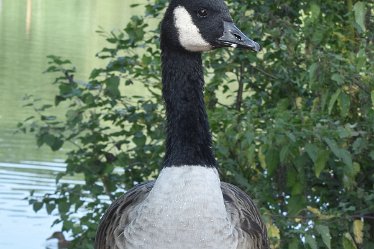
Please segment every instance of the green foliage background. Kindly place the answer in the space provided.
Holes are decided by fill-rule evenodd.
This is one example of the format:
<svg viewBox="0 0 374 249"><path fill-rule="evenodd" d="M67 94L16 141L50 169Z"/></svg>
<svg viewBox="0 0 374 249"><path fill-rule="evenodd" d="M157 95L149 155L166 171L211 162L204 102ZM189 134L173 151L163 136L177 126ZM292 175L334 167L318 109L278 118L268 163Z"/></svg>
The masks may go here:
<svg viewBox="0 0 374 249"><path fill-rule="evenodd" d="M228 4L237 26L262 45L263 50L258 54L240 50L223 49L204 54L206 81L205 96L222 180L238 185L256 200L268 227L272 248L345 248L374 248L374 3L370 1L348 1L228 0ZM57 177L56 191L40 199L30 196L29 201L35 211L45 208L49 213L57 209L60 215L56 223L62 222L64 231L71 231L79 248L92 248L96 229L100 218L112 200L137 183L156 178L162 164L165 116L161 96L159 33L157 24L161 19L167 0L156 0L143 5L146 14L133 17L122 32L101 33L109 44L96 56L107 63L105 67L93 69L90 78L85 82L74 79L75 70L70 61L50 55L50 66L47 71L57 73L55 84L59 91L53 104L42 104L29 95L29 105L38 113L18 125L21 131L35 133L38 146L46 145L57 151L65 143L73 143L75 148L67 153L67 171ZM84 185L63 184L58 181L64 176L77 176L86 180ZM58 104L66 107L65 118L47 114ZM141 96L128 95L131 85L144 90Z"/></svg>

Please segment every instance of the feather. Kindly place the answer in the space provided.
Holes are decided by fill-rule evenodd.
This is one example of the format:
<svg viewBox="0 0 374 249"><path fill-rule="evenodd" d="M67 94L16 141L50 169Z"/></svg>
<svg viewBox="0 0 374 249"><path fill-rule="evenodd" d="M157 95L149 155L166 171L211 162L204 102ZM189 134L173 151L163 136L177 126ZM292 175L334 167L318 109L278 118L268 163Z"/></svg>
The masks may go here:
<svg viewBox="0 0 374 249"><path fill-rule="evenodd" d="M96 235L94 249L122 249L121 245L124 238L121 236L123 229L131 220L129 216L144 200L148 195L154 184L154 181L148 182L137 185L128 191L114 202L107 210L100 222Z"/></svg>
<svg viewBox="0 0 374 249"><path fill-rule="evenodd" d="M245 249L254 248L265 249L269 248L267 235L266 228L264 224L261 219L259 212L255 204L251 198L243 191L237 187L229 183L221 182L221 188L226 208L228 215L231 219L231 223L239 233L239 241L237 249Z"/></svg>
<svg viewBox="0 0 374 249"><path fill-rule="evenodd" d="M227 213L231 224L238 233L238 245L236 249L269 249L266 227L262 221L258 210L253 201L246 193L230 183L221 182L221 189ZM102 218L97 233L95 243L95 249L124 249L124 238L123 233L124 229L133 219L137 209L146 198L156 182L152 181L138 185L131 189L113 203Z"/></svg>

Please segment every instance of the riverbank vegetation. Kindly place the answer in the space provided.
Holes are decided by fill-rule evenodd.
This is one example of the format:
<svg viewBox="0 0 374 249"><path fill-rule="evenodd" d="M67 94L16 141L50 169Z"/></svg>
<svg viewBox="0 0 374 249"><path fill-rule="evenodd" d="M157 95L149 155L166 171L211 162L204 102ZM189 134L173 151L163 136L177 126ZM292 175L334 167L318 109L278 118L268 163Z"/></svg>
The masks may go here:
<svg viewBox="0 0 374 249"><path fill-rule="evenodd" d="M264 47L259 54L238 50L222 49L204 55L206 74L205 98L214 139L214 150L218 159L222 180L235 183L250 194L257 202L268 228L272 248L336 248L353 249L374 248L374 3L367 1L303 1L228 0L227 2L237 18L236 22L241 29ZM71 232L80 248L92 248L94 235L100 218L111 202L135 184L156 178L162 163L164 148L164 112L161 94L159 32L155 22L160 22L167 0L158 0L136 7L145 9L145 15L133 17L121 32L97 32L107 40L107 45L96 57L107 65L93 69L89 79L81 80L74 77L76 70L70 61L57 56L49 56L50 64L46 72L56 74L55 86L59 89L53 104L35 100L37 96L28 96L28 106L34 108L35 114L19 124L19 130L35 133L38 146L45 145L56 151L69 142L75 147L67 153L66 172L56 176L56 191L40 199L30 196L29 201L35 211L45 208L50 214L58 210L59 216L55 223L62 223L63 230ZM58 179L72 175L83 177L86 185L61 184ZM66 107L65 117L49 115L50 110L62 104Z"/></svg>

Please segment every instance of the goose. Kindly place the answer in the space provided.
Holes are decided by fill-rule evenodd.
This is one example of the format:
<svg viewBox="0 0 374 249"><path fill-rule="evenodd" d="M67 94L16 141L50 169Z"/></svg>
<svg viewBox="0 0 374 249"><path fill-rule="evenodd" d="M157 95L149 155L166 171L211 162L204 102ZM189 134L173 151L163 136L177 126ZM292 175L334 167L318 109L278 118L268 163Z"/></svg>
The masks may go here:
<svg viewBox="0 0 374 249"><path fill-rule="evenodd" d="M100 221L95 240L95 249L269 249L266 228L252 199L244 192L234 185L220 181L215 157L212 150L212 140L203 97L204 82L202 60L202 52L224 47L236 47L259 51L259 44L245 36L234 24L224 0L171 0L161 24L162 92L166 110L166 151L161 171L156 180L138 185L128 191L110 206Z"/></svg>

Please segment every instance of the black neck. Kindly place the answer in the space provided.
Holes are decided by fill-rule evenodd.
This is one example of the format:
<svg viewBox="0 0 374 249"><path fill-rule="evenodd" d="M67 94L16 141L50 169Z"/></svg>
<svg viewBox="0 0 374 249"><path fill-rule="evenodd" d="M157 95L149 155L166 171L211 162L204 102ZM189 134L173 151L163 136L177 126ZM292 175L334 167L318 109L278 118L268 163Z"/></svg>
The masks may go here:
<svg viewBox="0 0 374 249"><path fill-rule="evenodd" d="M201 53L193 53L185 51L175 50L170 50L164 47L162 50L162 70L163 94L166 106L167 126L166 154L165 156L164 167L190 165L199 165L209 167L216 167L216 162L211 148L212 144L212 140L207 117L203 95L204 80Z"/></svg>

